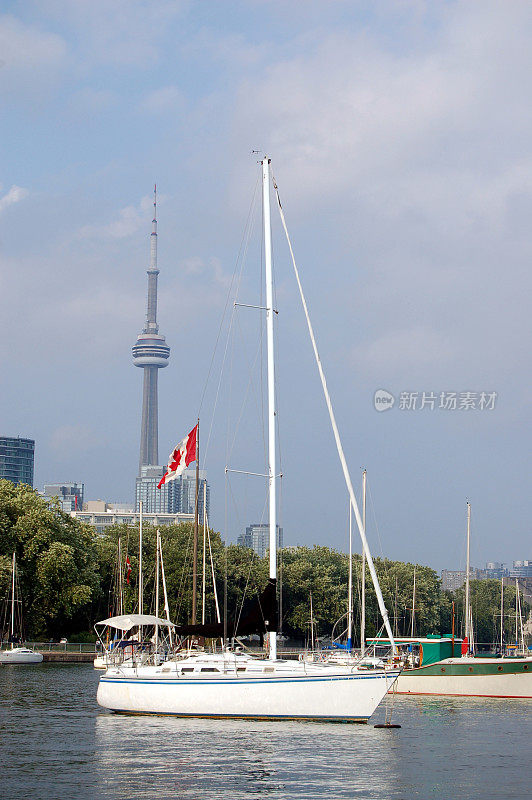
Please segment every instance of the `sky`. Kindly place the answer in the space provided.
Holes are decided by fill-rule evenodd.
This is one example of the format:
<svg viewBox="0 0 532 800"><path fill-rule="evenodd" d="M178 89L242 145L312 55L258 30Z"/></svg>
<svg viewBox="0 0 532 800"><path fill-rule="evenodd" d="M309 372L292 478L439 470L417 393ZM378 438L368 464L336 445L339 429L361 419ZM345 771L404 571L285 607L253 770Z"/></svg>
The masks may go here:
<svg viewBox="0 0 532 800"><path fill-rule="evenodd" d="M530 558L530 321L532 221L532 5L523 1L325 0L248 0L244 2L153 0L4 0L0 15L0 94L3 120L0 177L1 433L36 439L35 483L83 480L87 499L132 501L139 449L142 373L132 365L131 347L143 327L153 184L158 186L159 250L159 324L171 348L170 365L159 373L160 461L193 425L201 405L203 451L211 485L211 523L233 542L245 525L264 519L265 488L260 478L225 475L224 468L264 472L261 384L260 311L232 308L238 283L238 302L261 305L260 207L253 199L259 173L257 150L271 157L354 484L359 492L363 467L368 473L368 536L372 554L452 569L464 566L467 498L472 504L472 564ZM280 516L286 544L322 544L347 549L347 496L282 231L274 218L279 417L282 481ZM393 407L377 412L373 396L379 389L394 395ZM238 259L250 209L253 222L245 257Z"/></svg>

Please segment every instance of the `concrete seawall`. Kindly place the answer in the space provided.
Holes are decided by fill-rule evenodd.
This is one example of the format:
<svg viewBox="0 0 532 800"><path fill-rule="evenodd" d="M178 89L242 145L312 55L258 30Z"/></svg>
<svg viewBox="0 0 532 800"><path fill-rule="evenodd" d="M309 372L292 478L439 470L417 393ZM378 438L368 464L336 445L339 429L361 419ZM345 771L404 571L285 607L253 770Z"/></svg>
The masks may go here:
<svg viewBox="0 0 532 800"><path fill-rule="evenodd" d="M39 650L43 656L43 662L66 663L93 663L95 656L95 652L85 652L50 651Z"/></svg>

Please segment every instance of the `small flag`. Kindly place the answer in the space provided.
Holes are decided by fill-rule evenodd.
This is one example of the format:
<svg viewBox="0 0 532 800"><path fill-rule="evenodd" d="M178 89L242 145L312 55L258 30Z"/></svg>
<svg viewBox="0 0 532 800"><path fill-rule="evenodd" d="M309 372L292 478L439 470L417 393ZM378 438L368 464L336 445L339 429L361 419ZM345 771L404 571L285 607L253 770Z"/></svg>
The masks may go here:
<svg viewBox="0 0 532 800"><path fill-rule="evenodd" d="M129 556L127 556L126 559L126 581L128 585L130 583L131 567Z"/></svg>
<svg viewBox="0 0 532 800"><path fill-rule="evenodd" d="M161 479L158 485L159 490L167 482L180 476L189 464L196 460L197 432L197 424L175 449L170 454L166 472Z"/></svg>

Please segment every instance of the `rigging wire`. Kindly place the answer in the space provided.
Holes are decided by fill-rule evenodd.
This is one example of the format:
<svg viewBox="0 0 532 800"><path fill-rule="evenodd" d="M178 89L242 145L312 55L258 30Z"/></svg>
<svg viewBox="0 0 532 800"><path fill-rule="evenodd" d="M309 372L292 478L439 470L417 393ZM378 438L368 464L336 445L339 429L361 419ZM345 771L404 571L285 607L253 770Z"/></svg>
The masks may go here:
<svg viewBox="0 0 532 800"><path fill-rule="evenodd" d="M239 249L225 303L218 331L205 382L201 396L198 411L198 416L200 416L209 381L211 374L218 345L221 335L225 318L227 311L239 262L244 263L244 256L247 251L247 247L249 243L250 229L250 224L256 200L257 192L260 181L260 176L258 176L254 189ZM241 266L240 277L242 272Z"/></svg>

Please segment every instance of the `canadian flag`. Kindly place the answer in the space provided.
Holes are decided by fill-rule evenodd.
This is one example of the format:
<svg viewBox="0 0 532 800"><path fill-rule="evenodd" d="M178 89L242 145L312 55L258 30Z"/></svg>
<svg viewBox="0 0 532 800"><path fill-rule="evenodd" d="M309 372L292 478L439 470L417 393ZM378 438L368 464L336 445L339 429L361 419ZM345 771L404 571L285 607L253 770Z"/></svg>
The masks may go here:
<svg viewBox="0 0 532 800"><path fill-rule="evenodd" d="M197 424L175 449L170 454L166 472L161 479L158 485L159 489L167 482L180 476L189 464L196 460L197 436L197 430L198 426Z"/></svg>
<svg viewBox="0 0 532 800"><path fill-rule="evenodd" d="M129 556L127 556L126 559L126 581L128 585L130 583L131 567Z"/></svg>

